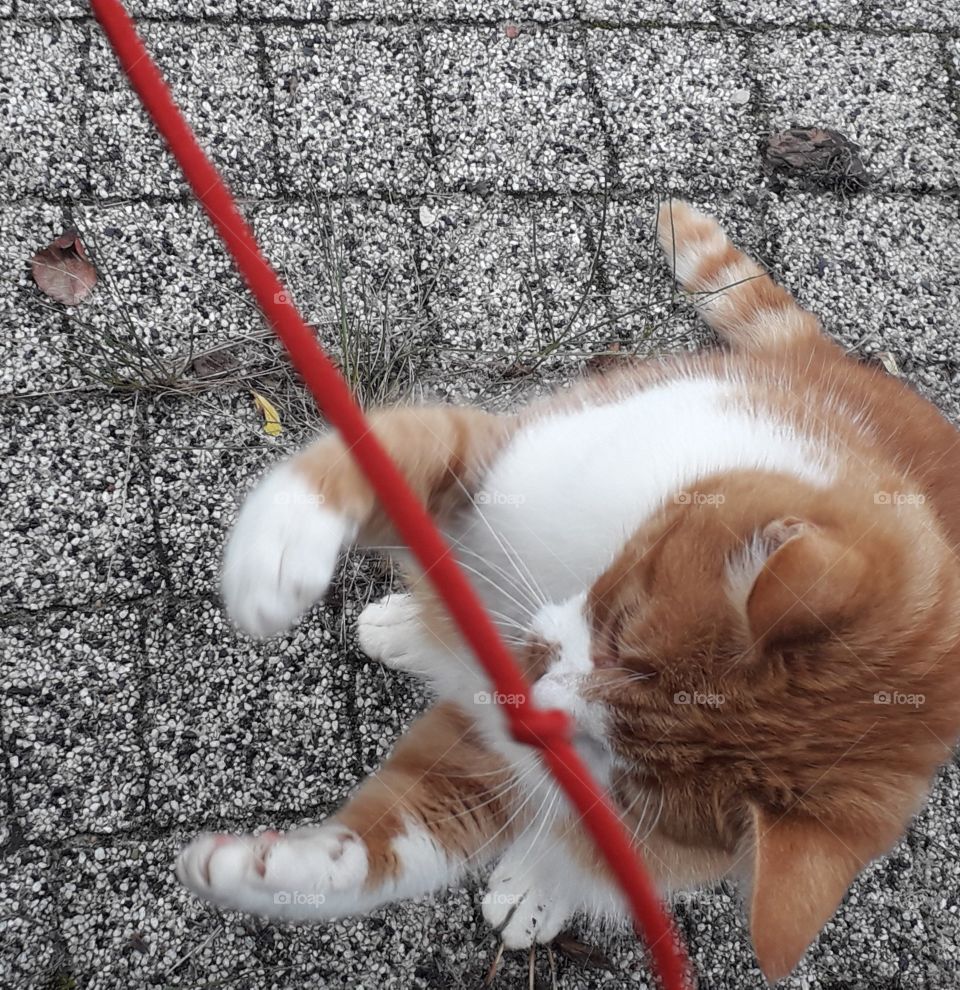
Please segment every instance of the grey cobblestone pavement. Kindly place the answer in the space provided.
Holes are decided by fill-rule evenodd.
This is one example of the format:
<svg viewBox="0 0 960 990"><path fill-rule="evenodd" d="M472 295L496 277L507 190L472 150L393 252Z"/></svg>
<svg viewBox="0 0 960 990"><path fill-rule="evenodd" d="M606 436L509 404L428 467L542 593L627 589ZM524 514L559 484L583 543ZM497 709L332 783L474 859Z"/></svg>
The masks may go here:
<svg viewBox="0 0 960 990"><path fill-rule="evenodd" d="M153 135L82 0L0 0L0 418L4 456L0 526L0 988L383 988L480 986L495 949L470 888L322 927L286 927L211 909L179 890L170 868L176 847L198 829L282 826L322 818L378 761L427 701L406 677L364 661L352 637L357 609L391 580L383 562L350 557L329 601L287 635L258 645L232 631L220 610L216 575L224 532L255 474L312 435L320 426L159 140ZM956 420L960 412L960 5L946 0L487 0L136 0L145 39L304 311L368 403L419 394L498 405L575 378L598 351L654 353L708 341L688 306L677 298L651 245L656 199L678 192L717 214L851 349L892 366ZM898 849L866 871L786 987L950 990L960 985L960 769L952 764ZM855 197L776 184L763 173L757 145L766 133L792 124L832 126L860 144L873 183ZM762 987L732 888L680 898L675 911L707 989ZM41 296L29 274L29 257L70 225L80 229L102 275L90 299L70 311ZM559 959L560 987L652 987L641 948L627 932L582 930L609 955L610 971ZM279 408L284 432L268 436L252 402L255 389ZM526 958L507 958L495 986L527 986ZM551 985L542 953L538 985Z"/></svg>

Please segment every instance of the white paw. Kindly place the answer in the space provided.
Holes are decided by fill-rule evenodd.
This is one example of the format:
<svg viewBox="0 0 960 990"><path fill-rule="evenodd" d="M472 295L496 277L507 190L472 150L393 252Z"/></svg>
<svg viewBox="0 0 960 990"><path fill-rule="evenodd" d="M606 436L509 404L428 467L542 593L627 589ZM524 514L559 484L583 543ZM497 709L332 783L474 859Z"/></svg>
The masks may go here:
<svg viewBox="0 0 960 990"><path fill-rule="evenodd" d="M389 594L379 601L368 604L360 614L357 624L358 641L363 652L370 658L399 669L411 669L411 665L416 663L417 634L420 628L418 607L411 594Z"/></svg>
<svg viewBox="0 0 960 990"><path fill-rule="evenodd" d="M363 885L367 875L367 855L365 845L356 833L335 823L309 829L300 829L284 835L268 831L257 837L206 833L200 835L180 852L175 870L180 881L199 896L223 906L266 916L298 920L322 919L347 915L364 907Z"/></svg>
<svg viewBox="0 0 960 990"><path fill-rule="evenodd" d="M254 636L269 636L284 629L323 594L331 581L341 546L355 535L355 527L346 518L322 506L320 497L290 464L283 464L272 472L255 488L242 507L227 544L223 564L222 591L229 615L242 630Z"/></svg>
<svg viewBox="0 0 960 990"><path fill-rule="evenodd" d="M530 875L523 875L521 870L512 870L502 862L492 875L482 902L483 915L488 924L497 931L506 949L525 949L536 943L550 942L558 935L571 913L568 903L553 889L548 890L544 885L536 883Z"/></svg>

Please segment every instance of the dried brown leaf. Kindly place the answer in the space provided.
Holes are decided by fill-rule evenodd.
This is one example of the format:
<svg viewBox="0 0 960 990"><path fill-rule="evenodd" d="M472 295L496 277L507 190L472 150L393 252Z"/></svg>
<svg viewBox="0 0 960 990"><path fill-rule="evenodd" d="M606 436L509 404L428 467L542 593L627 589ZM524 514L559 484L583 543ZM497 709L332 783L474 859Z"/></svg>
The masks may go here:
<svg viewBox="0 0 960 990"><path fill-rule="evenodd" d="M79 304L91 291L97 280L97 273L91 262L76 230L69 229L56 238L46 248L34 255L31 264L33 277L39 288L49 297L65 305L72 306Z"/></svg>
<svg viewBox="0 0 960 990"><path fill-rule="evenodd" d="M837 188L853 191L867 187L871 180L859 154L861 148L836 131L828 128L810 127L796 127L771 135L761 143L761 154L768 170L774 175L798 178L806 187Z"/></svg>
<svg viewBox="0 0 960 990"><path fill-rule="evenodd" d="M149 946L141 931L136 931L128 938L128 943L131 948L142 954L149 954Z"/></svg>
<svg viewBox="0 0 960 990"><path fill-rule="evenodd" d="M568 933L560 933L552 943L553 947L582 967L613 972L615 968L610 959L598 949L580 940Z"/></svg>
<svg viewBox="0 0 960 990"><path fill-rule="evenodd" d="M196 356L190 363L189 370L198 377L203 379L219 377L235 372L240 365L236 355L228 345Z"/></svg>

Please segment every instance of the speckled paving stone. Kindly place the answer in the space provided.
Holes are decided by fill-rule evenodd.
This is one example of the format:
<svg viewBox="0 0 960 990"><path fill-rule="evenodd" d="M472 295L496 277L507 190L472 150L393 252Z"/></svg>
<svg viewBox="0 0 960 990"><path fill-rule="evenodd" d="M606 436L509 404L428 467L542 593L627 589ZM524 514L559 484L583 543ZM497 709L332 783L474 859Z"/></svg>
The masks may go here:
<svg viewBox="0 0 960 990"><path fill-rule="evenodd" d="M900 4L879 3L874 0L775 0L719 0L723 15L736 23L754 25L763 24L775 27L794 25L859 27L875 31L892 33L904 29L917 29L925 31L943 31L960 27L960 7L948 0L906 0Z"/></svg>
<svg viewBox="0 0 960 990"><path fill-rule="evenodd" d="M77 345L89 339L100 342L100 352L87 370L118 384L125 379L149 385L191 376L190 359L226 341L236 341L263 329L263 320L201 208L194 203L149 205L127 202L79 207L73 215L100 270L100 285L89 301L71 313L71 319L85 324L74 329Z"/></svg>
<svg viewBox="0 0 960 990"><path fill-rule="evenodd" d="M756 129L751 109L752 71L743 43L736 35L701 31L684 32L669 29L638 31L593 30L588 33L589 56L595 67L599 92L619 163L621 180L628 189L665 191L676 188L725 189L754 184L757 176Z"/></svg>
<svg viewBox="0 0 960 990"><path fill-rule="evenodd" d="M735 887L725 883L718 887L695 892L678 892L670 902L681 936L698 973L709 979L711 985L748 990L766 990L767 984L757 966L744 917L741 899ZM636 961L617 970L639 971L644 964L643 952L633 933L627 931L615 942L622 957ZM625 979L622 985L631 986Z"/></svg>
<svg viewBox="0 0 960 990"><path fill-rule="evenodd" d="M176 17L234 17L237 12L237 0L124 0L124 6L133 17L172 19ZM82 0L18 0L20 17L48 18L57 17L84 17L90 14L90 5ZM94 25L95 32L100 30Z"/></svg>
<svg viewBox="0 0 960 990"><path fill-rule="evenodd" d="M792 196L774 204L769 213L770 232L779 242L779 274L791 290L820 317L828 330L847 344L869 355L889 350L911 378L926 365L955 365L959 341L957 327L943 316L960 308L960 217L954 204L933 198L881 197L866 195L847 201L830 196ZM942 401L956 402L943 394Z"/></svg>
<svg viewBox="0 0 960 990"><path fill-rule="evenodd" d="M269 97L258 70L258 38L254 29L225 23L206 25L156 22L140 25L144 40L203 145L234 191L245 196L276 193L272 163L274 143L266 115ZM90 148L90 179L96 195L135 197L178 194L186 190L179 172L127 84L105 39L94 31L90 53L91 92L86 126Z"/></svg>
<svg viewBox="0 0 960 990"><path fill-rule="evenodd" d="M957 183L960 129L949 109L948 80L938 39L922 35L884 36L815 32L805 34L775 32L757 38L757 58L765 116L772 131L796 125L833 127L861 146L866 167L882 185L910 188L943 188ZM811 85L811 66L817 66L817 85Z"/></svg>
<svg viewBox="0 0 960 990"><path fill-rule="evenodd" d="M188 837L179 835L107 845L74 846L64 850L60 863L60 890L61 926L79 988L99 990L124 986L168 986L197 987L212 974L226 986L243 986L257 970L253 960L257 939L233 916L224 921L177 884L172 866L178 849Z"/></svg>
<svg viewBox="0 0 960 990"><path fill-rule="evenodd" d="M68 401L21 400L4 404L0 410L6 478L5 510L0 519L0 545L3 557L0 572L0 608L36 610L50 605L71 606L127 598L156 590L160 584L144 473L134 448L137 437L133 401L73 398Z"/></svg>
<svg viewBox="0 0 960 990"><path fill-rule="evenodd" d="M331 14L331 0L238 0L243 18L286 18L305 21L324 20ZM371 4L375 4L375 0L371 0Z"/></svg>
<svg viewBox="0 0 960 990"><path fill-rule="evenodd" d="M509 23L520 27L519 21L531 20L540 21L573 20L581 8L583 0L518 0L512 3L507 0L497 0L487 3L482 0L416 0L421 16L439 20L454 19L487 21L503 19L505 23L499 29L504 30Z"/></svg>
<svg viewBox="0 0 960 990"><path fill-rule="evenodd" d="M861 26L865 16L865 7L874 6L872 0L719 0L719 6L723 17L735 23L753 26L764 24L776 27L797 24L834 25L846 27Z"/></svg>
<svg viewBox="0 0 960 990"><path fill-rule="evenodd" d="M284 990L296 986L349 990L374 985L392 990L436 987L438 978L447 980L441 986L478 985L492 956L490 942L478 946L480 934L473 898L465 893L443 896L437 903L409 904L379 910L370 920L350 919L313 925L272 924L233 912L222 912L200 902L177 884L171 869L177 850L192 835L186 832L158 839L120 843L100 849L72 847L64 852L60 872L69 879L60 893L64 933L79 986L96 990L125 986L181 987L196 990L213 974L226 987L255 987L259 990ZM564 989L578 984L562 982Z"/></svg>
<svg viewBox="0 0 960 990"><path fill-rule="evenodd" d="M151 439L149 459L150 484L156 506L158 530L172 587L175 594L189 596L218 595L220 564L229 523L253 482L267 468L313 437L315 431L291 420L291 411L265 383L257 383L263 395L276 403L284 433L276 438L267 435L250 391L234 392L215 391L190 397L171 396L154 401L145 412L145 428Z"/></svg>
<svg viewBox="0 0 960 990"><path fill-rule="evenodd" d="M901 4L867 3L864 23L872 29L885 30L907 28L914 28L931 31L955 30L960 28L960 6L947 0L908 0Z"/></svg>
<svg viewBox="0 0 960 990"><path fill-rule="evenodd" d="M0 975L5 985L18 990L47 990L63 959L55 905L54 854L48 849L21 841L6 850L0 861Z"/></svg>
<svg viewBox="0 0 960 990"><path fill-rule="evenodd" d="M17 0L19 19L34 18L46 20L81 17L89 14L89 7L81 0Z"/></svg>
<svg viewBox="0 0 960 990"><path fill-rule="evenodd" d="M686 23L716 23L716 4L710 0L629 0L625 3L618 0L586 0L580 18L590 24L629 24L638 22L659 24Z"/></svg>
<svg viewBox="0 0 960 990"><path fill-rule="evenodd" d="M96 612L54 612L28 622L17 622L4 629L0 679L6 685L2 705L4 746L9 758L14 811L26 836L51 840L82 832L106 833L143 823L145 808L143 802L146 771L139 730L141 650L140 624L133 607L122 605Z"/></svg>
<svg viewBox="0 0 960 990"><path fill-rule="evenodd" d="M432 702L429 694L420 682L407 675L400 675L365 657L355 645L356 620L360 610L359 603L345 602L343 621L346 629L346 641L351 647L350 664L353 671L353 687L356 713L353 723L353 737L356 741L358 763L364 774L374 773L389 755L398 739Z"/></svg>
<svg viewBox="0 0 960 990"><path fill-rule="evenodd" d="M354 19L411 19L417 15L423 0L329 0L329 17L332 22Z"/></svg>
<svg viewBox="0 0 960 990"><path fill-rule="evenodd" d="M84 73L86 28L63 22L6 26L0 34L0 131L5 135L0 145L0 196L6 199L41 194L51 198L82 195L87 186L87 164L86 145L80 124L85 102Z"/></svg>
<svg viewBox="0 0 960 990"><path fill-rule="evenodd" d="M328 987L332 990L348 990L361 986L375 986L398 990L407 988L467 987L480 986L495 952L492 940L484 940L475 891L460 890L418 903L407 903L379 909L368 922L352 919L316 925L273 925L261 948L267 974L275 967L288 981L269 984L278 988L291 985ZM498 979L506 986L521 985L512 979L514 968L508 961Z"/></svg>
<svg viewBox="0 0 960 990"><path fill-rule="evenodd" d="M502 28L439 28L426 33L427 86L431 96L437 177L441 188L557 191L599 188L607 168L599 111L589 95L585 56L578 35L541 29L525 29L514 39L508 38Z"/></svg>
<svg viewBox="0 0 960 990"><path fill-rule="evenodd" d="M45 296L36 285L31 273L30 261L34 254L45 247L69 225L61 207L40 203L0 205L0 326L4 327L3 360L0 364L0 394L31 394L84 384L86 377L69 357L71 352L68 313L84 311L65 307Z"/></svg>
<svg viewBox="0 0 960 990"><path fill-rule="evenodd" d="M227 18L236 16L238 12L239 0L125 0L125 5L133 17L147 17L168 20L179 18Z"/></svg>
<svg viewBox="0 0 960 990"><path fill-rule="evenodd" d="M284 28L264 31L274 85L274 113L277 129L277 150L285 187L299 194L312 195L336 191L404 195L422 190L427 168L426 116L418 90L416 36L409 28L368 26L332 28L317 25L300 29Z"/></svg>
<svg viewBox="0 0 960 990"><path fill-rule="evenodd" d="M289 633L266 642L254 642L232 631L218 603L198 603L151 615L146 654L151 670L145 715L147 722L146 742L152 765L149 793L152 820L162 824L191 823L195 825L267 815L275 825L287 827L308 813L315 819L334 806L357 781L356 742L353 736L354 664L339 648L340 617L330 608L313 616Z"/></svg>
<svg viewBox="0 0 960 990"><path fill-rule="evenodd" d="M525 202L509 199L480 200L459 196L438 199L429 206L434 219L423 233L424 274L436 283L430 303L440 337L433 345L438 359L456 375L483 367L493 371L519 370L538 360L544 353L583 354L596 339L594 330L606 314L595 284L580 306L588 285L595 246L587 230L599 231L599 209L561 201Z"/></svg>

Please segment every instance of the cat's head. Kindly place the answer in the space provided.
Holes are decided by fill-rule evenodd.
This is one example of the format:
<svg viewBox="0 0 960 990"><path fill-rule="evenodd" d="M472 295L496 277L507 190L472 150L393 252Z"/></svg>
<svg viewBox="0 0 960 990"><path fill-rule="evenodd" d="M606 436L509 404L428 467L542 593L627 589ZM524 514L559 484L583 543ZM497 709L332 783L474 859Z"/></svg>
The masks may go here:
<svg viewBox="0 0 960 990"><path fill-rule="evenodd" d="M919 496L884 499L864 484L818 489L781 476L736 472L680 494L627 542L617 559L583 596L545 611L536 633L541 639L536 701L568 709L581 735L604 747L614 771L659 795L656 829L679 849L723 852L744 881L753 938L764 973L775 978L789 971L830 916L861 867L896 843L960 729L960 674L957 564Z"/></svg>

